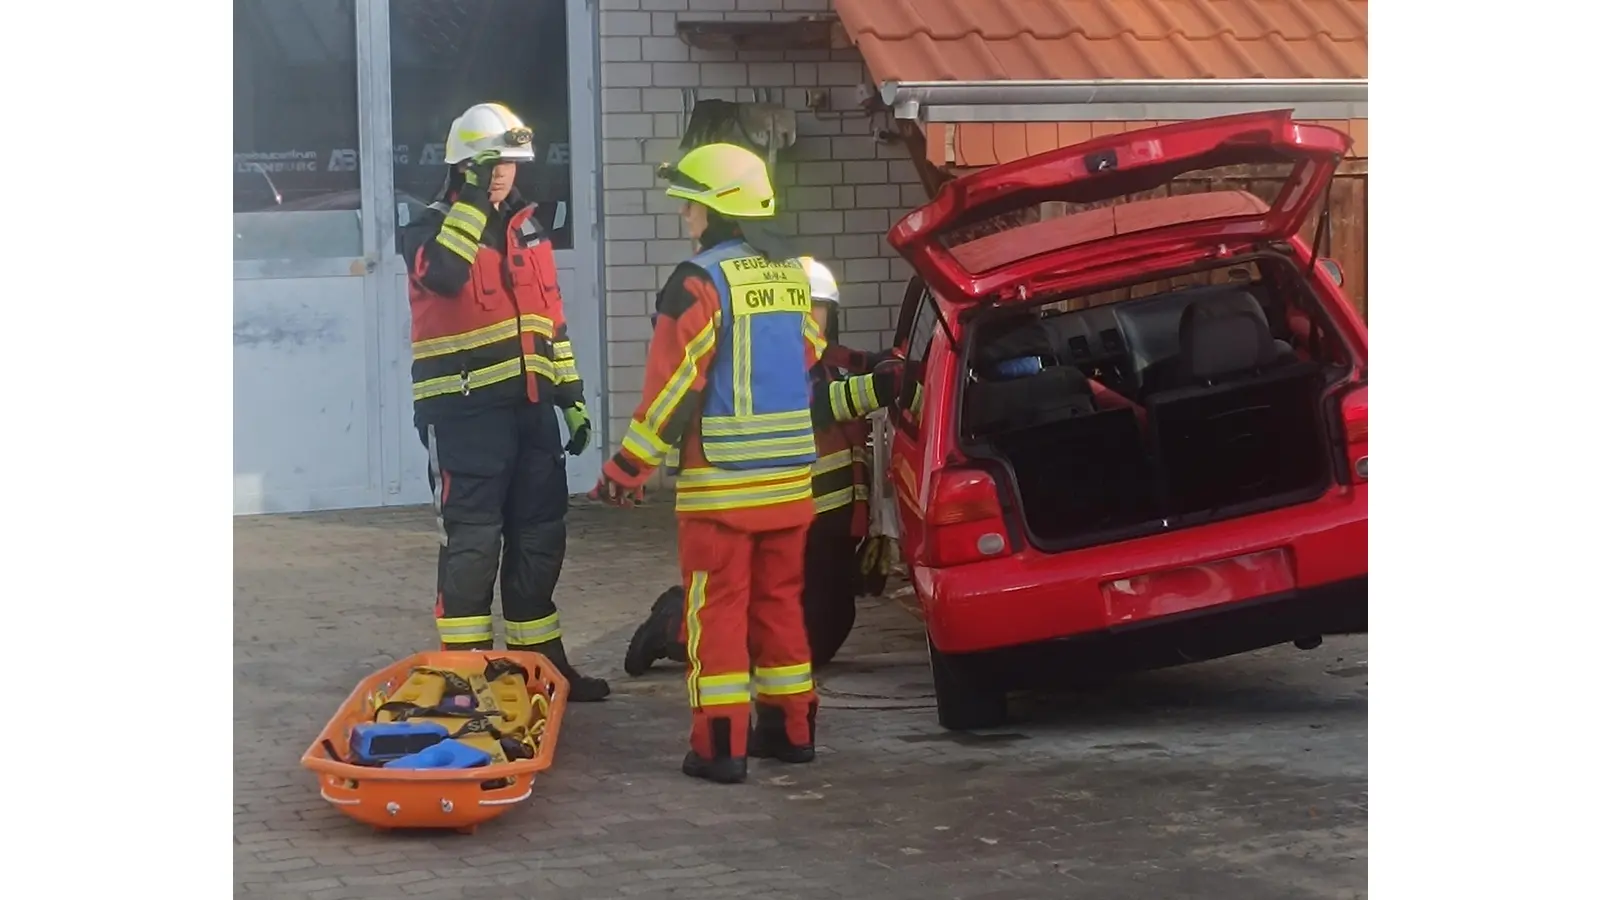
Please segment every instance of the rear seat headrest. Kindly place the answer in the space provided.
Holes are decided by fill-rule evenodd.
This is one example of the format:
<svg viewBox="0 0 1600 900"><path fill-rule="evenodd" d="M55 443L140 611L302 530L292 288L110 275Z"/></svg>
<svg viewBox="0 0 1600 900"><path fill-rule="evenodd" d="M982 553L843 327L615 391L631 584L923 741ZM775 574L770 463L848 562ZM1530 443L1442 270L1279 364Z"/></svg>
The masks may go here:
<svg viewBox="0 0 1600 900"><path fill-rule="evenodd" d="M1198 378L1214 378L1269 365L1280 355L1259 305L1249 294L1228 294L1195 302L1185 309L1179 325L1180 358L1189 375Z"/></svg>

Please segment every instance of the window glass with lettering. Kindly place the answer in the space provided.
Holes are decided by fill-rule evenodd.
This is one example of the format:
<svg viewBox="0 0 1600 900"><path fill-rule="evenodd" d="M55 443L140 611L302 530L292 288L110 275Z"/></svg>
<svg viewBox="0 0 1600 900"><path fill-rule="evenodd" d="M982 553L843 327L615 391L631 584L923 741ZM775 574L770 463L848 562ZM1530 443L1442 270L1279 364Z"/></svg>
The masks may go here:
<svg viewBox="0 0 1600 900"><path fill-rule="evenodd" d="M234 259L290 259L355 257L361 254L357 77L354 0L234 0Z"/></svg>
<svg viewBox="0 0 1600 900"><path fill-rule="evenodd" d="M453 119L467 108L480 102L499 102L511 109L535 132L536 161L519 166L516 187L523 198L538 204L537 217L550 233L557 249L572 247L570 134L565 0L391 0L390 9L395 180L398 224L402 229L441 193L449 171L443 161L444 143Z"/></svg>

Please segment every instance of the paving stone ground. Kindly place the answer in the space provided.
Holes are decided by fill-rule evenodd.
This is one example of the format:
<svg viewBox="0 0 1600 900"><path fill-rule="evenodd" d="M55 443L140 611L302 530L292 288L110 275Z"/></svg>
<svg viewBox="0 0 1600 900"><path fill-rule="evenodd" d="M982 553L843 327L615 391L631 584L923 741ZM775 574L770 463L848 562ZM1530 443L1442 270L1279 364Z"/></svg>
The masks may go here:
<svg viewBox="0 0 1600 900"><path fill-rule="evenodd" d="M1285 648L1135 677L1081 693L1039 699L1029 720L989 734L957 736L936 726L918 624L892 599L865 601L856 632L822 682L819 761L808 767L755 763L746 786L716 787L678 774L688 729L679 669L662 669L632 680L619 670L626 639L649 602L676 578L671 510L660 504L630 512L575 505L567 564L558 595L570 649L581 666L610 678L615 692L608 703L570 706L553 769L538 780L532 799L472 834L380 834L345 818L323 801L297 758L356 681L381 665L432 645L433 525L425 509L235 519L235 896L345 900L349 898L785 898L1171 900L1348 900L1367 896L1366 644L1364 638L1332 639L1311 653Z"/></svg>

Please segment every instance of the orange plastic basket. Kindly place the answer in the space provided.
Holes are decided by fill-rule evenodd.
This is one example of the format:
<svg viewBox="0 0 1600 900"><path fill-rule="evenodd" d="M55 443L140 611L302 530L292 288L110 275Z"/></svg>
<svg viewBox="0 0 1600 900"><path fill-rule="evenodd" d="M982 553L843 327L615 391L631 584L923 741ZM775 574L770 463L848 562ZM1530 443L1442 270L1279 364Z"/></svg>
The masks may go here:
<svg viewBox="0 0 1600 900"><path fill-rule="evenodd" d="M300 758L304 767L318 774L322 797L349 817L381 829L412 828L453 828L469 834L481 823L497 817L530 796L536 775L551 766L569 691L569 683L543 654L521 651L428 651L400 660L362 680ZM529 671L529 693L542 692L549 700L547 719L535 758L462 770L407 770L362 766L339 761L328 754L323 743L330 743L340 758L349 758L349 736L354 725L370 720L380 695L391 696L416 667L481 669L490 656L512 659Z"/></svg>

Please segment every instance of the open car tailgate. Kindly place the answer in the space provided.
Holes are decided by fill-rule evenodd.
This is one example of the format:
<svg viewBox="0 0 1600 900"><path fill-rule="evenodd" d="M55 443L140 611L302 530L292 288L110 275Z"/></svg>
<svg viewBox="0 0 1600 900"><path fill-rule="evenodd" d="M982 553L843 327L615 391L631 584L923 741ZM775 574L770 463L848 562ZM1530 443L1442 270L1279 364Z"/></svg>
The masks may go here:
<svg viewBox="0 0 1600 900"><path fill-rule="evenodd" d="M1336 129L1294 121L1288 109L1191 121L1099 138L982 170L946 184L931 202L907 215L889 232L888 240L941 296L950 301L1010 300L1045 294L1087 269L1207 245L1283 240L1296 234L1320 198L1352 141ZM1290 169L1275 199L1269 203L1243 191L1115 201L1156 189L1185 174L1201 170L1268 164L1286 164ZM1102 206L1022 226L963 245L951 241L959 231L1049 202Z"/></svg>

